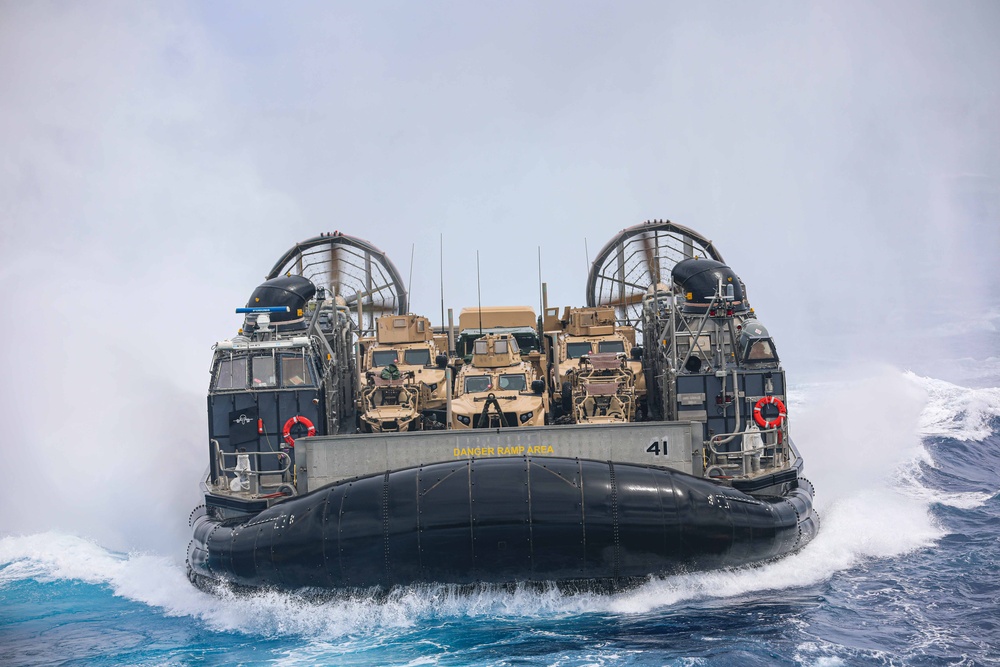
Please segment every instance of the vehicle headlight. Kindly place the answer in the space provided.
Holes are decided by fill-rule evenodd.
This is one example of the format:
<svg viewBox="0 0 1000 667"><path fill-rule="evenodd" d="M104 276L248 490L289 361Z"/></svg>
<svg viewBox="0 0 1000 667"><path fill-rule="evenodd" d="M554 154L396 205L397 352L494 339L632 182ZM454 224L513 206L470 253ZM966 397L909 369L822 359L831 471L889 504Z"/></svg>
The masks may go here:
<svg viewBox="0 0 1000 667"><path fill-rule="evenodd" d="M531 411L521 414L519 418L521 423L523 424L530 420L533 416L533 411Z"/></svg>
<svg viewBox="0 0 1000 667"><path fill-rule="evenodd" d="M455 415L455 416L458 420L458 421L467 426L471 424L471 420L468 416L462 415Z"/></svg>

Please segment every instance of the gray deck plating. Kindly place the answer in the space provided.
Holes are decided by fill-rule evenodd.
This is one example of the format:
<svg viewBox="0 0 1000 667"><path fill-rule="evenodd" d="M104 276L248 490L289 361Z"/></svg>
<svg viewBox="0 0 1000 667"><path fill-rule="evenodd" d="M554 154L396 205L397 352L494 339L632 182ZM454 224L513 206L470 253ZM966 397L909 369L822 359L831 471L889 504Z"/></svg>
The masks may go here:
<svg viewBox="0 0 1000 667"><path fill-rule="evenodd" d="M572 425L488 430L461 430L327 436L300 439L296 443L297 471L297 490L302 494L344 479L444 461L511 456L551 456L656 465L699 476L703 474L702 424L698 422L643 422L645 423Z"/></svg>

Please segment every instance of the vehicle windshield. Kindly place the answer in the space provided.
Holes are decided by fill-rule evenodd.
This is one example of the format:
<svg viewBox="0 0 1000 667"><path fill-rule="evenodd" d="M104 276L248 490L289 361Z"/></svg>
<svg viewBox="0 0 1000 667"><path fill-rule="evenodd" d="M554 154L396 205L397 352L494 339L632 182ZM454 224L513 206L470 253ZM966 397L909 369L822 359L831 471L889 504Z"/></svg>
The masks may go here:
<svg viewBox="0 0 1000 667"><path fill-rule="evenodd" d="M609 341L599 341L599 352L604 353L625 353L625 350L623 341L617 340L613 340Z"/></svg>
<svg viewBox="0 0 1000 667"><path fill-rule="evenodd" d="M499 377L499 390L505 390L522 391L526 390L527 384L525 374L504 374Z"/></svg>
<svg viewBox="0 0 1000 667"><path fill-rule="evenodd" d="M590 342L568 342L566 346L567 350L567 358L571 359L575 359L592 352L592 347Z"/></svg>
<svg viewBox="0 0 1000 667"><path fill-rule="evenodd" d="M426 348L408 349L404 351L404 359L406 364L411 365L425 366L430 364L430 350Z"/></svg>
<svg viewBox="0 0 1000 667"><path fill-rule="evenodd" d="M221 360L218 367L217 375L215 379L215 389L245 389L247 385L247 361L246 357L234 357L230 356Z"/></svg>
<svg viewBox="0 0 1000 667"><path fill-rule="evenodd" d="M281 375L283 387L292 387L309 384L311 383L308 365L305 358L301 356L282 356L281 361Z"/></svg>
<svg viewBox="0 0 1000 667"><path fill-rule="evenodd" d="M371 365L374 367L380 367L395 363L398 363L398 358L397 351L392 349L387 350L376 350L372 352L372 361Z"/></svg>
<svg viewBox="0 0 1000 667"><path fill-rule="evenodd" d="M468 376L465 378L464 389L465 393L479 393L491 390L492 388L492 380L491 376L485 375L479 375L475 376Z"/></svg>
<svg viewBox="0 0 1000 667"><path fill-rule="evenodd" d="M776 360L776 355L769 339L763 339L753 343L750 348L746 358L749 361L772 361Z"/></svg>
<svg viewBox="0 0 1000 667"><path fill-rule="evenodd" d="M275 367L275 361L273 356L254 356L252 362L253 388L263 388L276 386Z"/></svg>

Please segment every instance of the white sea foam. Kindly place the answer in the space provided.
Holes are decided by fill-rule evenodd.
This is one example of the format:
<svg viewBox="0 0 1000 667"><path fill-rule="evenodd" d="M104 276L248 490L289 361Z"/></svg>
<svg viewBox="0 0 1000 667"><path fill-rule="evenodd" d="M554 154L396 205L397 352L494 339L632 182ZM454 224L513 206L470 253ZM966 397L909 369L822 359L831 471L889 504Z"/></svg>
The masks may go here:
<svg viewBox="0 0 1000 667"><path fill-rule="evenodd" d="M928 394L928 402L919 420L919 430L922 435L947 437L963 441L976 441L986 439L992 432L991 423L1000 417L1000 388L984 388L972 389L963 387L941 380L919 376L911 372L905 372L905 377L915 385L920 387Z"/></svg>
<svg viewBox="0 0 1000 667"><path fill-rule="evenodd" d="M695 599L741 597L771 590L779 590L812 585L829 578L833 573L851 568L868 559L900 556L939 539L944 533L932 520L924 505L891 490L879 490L862 493L833 503L823 517L822 529L813 542L800 552L762 566L728 571L690 574L655 580L634 591L612 598L609 609L616 612L641 613L665 605L671 605Z"/></svg>

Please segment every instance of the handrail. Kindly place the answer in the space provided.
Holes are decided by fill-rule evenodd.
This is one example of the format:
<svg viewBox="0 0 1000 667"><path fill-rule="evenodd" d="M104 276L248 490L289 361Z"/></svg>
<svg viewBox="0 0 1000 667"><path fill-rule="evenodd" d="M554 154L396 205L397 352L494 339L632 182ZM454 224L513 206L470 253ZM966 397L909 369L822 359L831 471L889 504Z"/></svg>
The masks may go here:
<svg viewBox="0 0 1000 667"><path fill-rule="evenodd" d="M761 444L747 449L745 436L741 441L739 451L721 452L715 448L715 444L724 444L733 440L736 435L744 436L748 435L748 431L741 431L730 433L715 434L707 442L708 448L714 459L727 459L740 458L741 474L746 475L750 472L758 472L753 469L752 459L756 455L762 455L767 449L774 449L772 456L773 464L770 468L777 468L779 453L778 449L779 443L775 442L770 444L765 441L763 436L777 433L781 430L779 426L771 429L759 430L755 434L761 436ZM752 468L749 472L747 467Z"/></svg>
<svg viewBox="0 0 1000 667"><path fill-rule="evenodd" d="M737 371L734 367L732 371L735 412L735 423L738 427L741 422L739 387ZM717 444L727 444L735 438L737 434L720 434L724 437L728 436L725 442L721 441ZM726 391L726 376L722 375L722 393L724 398ZM715 440L717 436L713 436L712 440Z"/></svg>
<svg viewBox="0 0 1000 667"><path fill-rule="evenodd" d="M293 490L295 496L294 486L284 481L277 484L262 484L259 478L265 476L284 475L291 468L291 457L286 453L281 451L275 452L223 452L217 440L212 439L211 443L213 447L219 472L224 473L232 473L238 478L244 474L249 478L251 495L256 495L260 490L269 489L276 489L287 486ZM248 469L238 468L239 456L251 456L257 457L259 469L259 461L261 456L274 456L280 461L284 458L284 467L278 470L262 471L252 466ZM237 464L232 467L225 467L226 457L233 457L237 459ZM220 478L226 476L224 474L220 474Z"/></svg>

